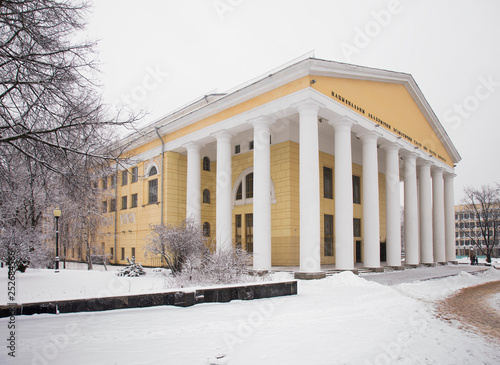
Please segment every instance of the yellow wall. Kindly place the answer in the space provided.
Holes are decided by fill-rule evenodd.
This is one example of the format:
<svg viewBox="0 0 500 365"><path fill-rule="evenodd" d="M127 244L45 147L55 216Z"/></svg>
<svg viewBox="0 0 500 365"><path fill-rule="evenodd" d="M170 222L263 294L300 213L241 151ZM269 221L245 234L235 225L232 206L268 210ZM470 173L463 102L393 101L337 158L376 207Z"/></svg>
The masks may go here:
<svg viewBox="0 0 500 365"><path fill-rule="evenodd" d="M377 124L417 146L427 153L431 154L453 167L453 162L443 145L411 95L403 84L321 76L314 76L317 82L312 85L313 88L345 106L347 106L361 115L368 118ZM337 96L332 96L333 91ZM343 97L343 101L338 99Z"/></svg>

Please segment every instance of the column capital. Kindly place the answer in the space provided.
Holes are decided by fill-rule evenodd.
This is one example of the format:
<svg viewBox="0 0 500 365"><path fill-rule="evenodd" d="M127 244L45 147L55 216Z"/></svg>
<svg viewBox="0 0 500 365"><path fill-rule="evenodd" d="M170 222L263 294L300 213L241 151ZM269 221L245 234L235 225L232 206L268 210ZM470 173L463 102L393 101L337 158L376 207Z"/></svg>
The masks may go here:
<svg viewBox="0 0 500 365"><path fill-rule="evenodd" d="M399 151L402 147L400 144L392 142L386 141L381 143L381 148L387 151Z"/></svg>
<svg viewBox="0 0 500 365"><path fill-rule="evenodd" d="M356 122L348 117L344 116L344 117L334 120L330 120L328 123L336 130L334 131L348 130L350 131L352 127Z"/></svg>
<svg viewBox="0 0 500 365"><path fill-rule="evenodd" d="M183 147L188 151L200 151L201 147L202 147L199 143L195 142L189 142L183 145Z"/></svg>
<svg viewBox="0 0 500 365"><path fill-rule="evenodd" d="M444 169L440 168L442 167L432 166L431 171L432 176L439 176L439 174L442 178L444 171Z"/></svg>
<svg viewBox="0 0 500 365"><path fill-rule="evenodd" d="M359 138L364 142L373 141L377 141L381 136L382 135L378 132L374 130L366 130L362 132L361 132L355 135Z"/></svg>
<svg viewBox="0 0 500 365"><path fill-rule="evenodd" d="M260 126L269 128L276 120L278 118L266 115L264 115L248 120L249 125L250 124L255 128Z"/></svg>
<svg viewBox="0 0 500 365"><path fill-rule="evenodd" d="M323 104L312 99L308 99L294 104L292 106L296 108L299 113L309 112L313 112L317 113L318 112L320 108L324 107L324 104Z"/></svg>
<svg viewBox="0 0 500 365"><path fill-rule="evenodd" d="M426 166L430 167L434 166L433 162L425 159L419 159L417 165L420 167L428 167Z"/></svg>
<svg viewBox="0 0 500 365"><path fill-rule="evenodd" d="M416 161L417 157L419 157L419 155L415 152L408 152L402 156L404 161Z"/></svg>
<svg viewBox="0 0 500 365"><path fill-rule="evenodd" d="M231 142L233 135L226 130L222 130L212 134L213 137L219 142L223 142L228 141L226 142Z"/></svg>
<svg viewBox="0 0 500 365"><path fill-rule="evenodd" d="M457 174L449 172L444 172L444 175L443 176L445 180L453 180L457 175Z"/></svg>

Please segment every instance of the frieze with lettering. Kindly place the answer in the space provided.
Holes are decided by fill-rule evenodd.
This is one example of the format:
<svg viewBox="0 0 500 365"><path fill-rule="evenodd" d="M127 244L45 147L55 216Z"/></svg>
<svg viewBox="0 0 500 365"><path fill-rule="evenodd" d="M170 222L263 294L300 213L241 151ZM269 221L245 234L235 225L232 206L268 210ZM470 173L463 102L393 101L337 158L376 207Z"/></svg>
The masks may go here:
<svg viewBox="0 0 500 365"><path fill-rule="evenodd" d="M438 154L433 150L425 146L420 142L416 140L412 137L402 131L399 130L395 127L391 126L391 124L377 116L369 112L367 113L365 109L362 107L334 91L331 91L331 96L335 99L359 112L390 131L404 139L414 144L423 150L445 162L447 162L446 158L445 158Z"/></svg>

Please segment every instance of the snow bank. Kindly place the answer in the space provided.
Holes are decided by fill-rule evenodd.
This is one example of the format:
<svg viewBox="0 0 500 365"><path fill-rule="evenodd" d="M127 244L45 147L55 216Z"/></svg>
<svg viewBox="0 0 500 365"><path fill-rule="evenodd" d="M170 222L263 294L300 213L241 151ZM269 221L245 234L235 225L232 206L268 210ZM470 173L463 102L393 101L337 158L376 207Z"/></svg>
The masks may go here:
<svg viewBox="0 0 500 365"><path fill-rule="evenodd" d="M361 365L380 364L486 364L500 363L500 356L496 345L475 334L465 332L454 323L444 321L434 316L434 303L414 298L436 298L434 292L447 288L451 290L498 278L498 273L490 272L477 276L462 274L456 277L403 285L387 286L368 281L349 272L344 272L321 280L299 281L299 295L252 301L235 301L228 303L207 303L188 308L160 307L58 315L41 315L16 317L19 327L19 363L82 364L158 364L167 362L173 364L259 365L294 364L334 365L339 364ZM3 351L0 355L0 363L8 363ZM0 328L6 328L7 319L0 319Z"/></svg>
<svg viewBox="0 0 500 365"><path fill-rule="evenodd" d="M462 272L457 275L444 278L437 280L428 280L424 281L398 284L392 287L407 296L429 302L433 302L441 300L456 293L459 290L466 287L480 284L491 281L500 280L500 271L492 268L481 273L473 275L466 272Z"/></svg>

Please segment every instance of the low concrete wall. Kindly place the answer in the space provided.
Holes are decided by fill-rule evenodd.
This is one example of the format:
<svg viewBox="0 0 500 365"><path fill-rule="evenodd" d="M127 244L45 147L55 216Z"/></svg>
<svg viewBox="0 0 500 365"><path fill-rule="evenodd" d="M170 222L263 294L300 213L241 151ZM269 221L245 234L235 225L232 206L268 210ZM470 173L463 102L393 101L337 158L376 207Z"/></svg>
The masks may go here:
<svg viewBox="0 0 500 365"><path fill-rule="evenodd" d="M4 305L0 307L0 317L8 317L12 315L27 315L47 313L57 314L66 313L100 311L129 308L137 308L166 305L186 307L200 303L217 302L229 302L233 300L249 300L291 295L297 294L297 282L292 280L287 282L267 283L247 285L241 285L207 288L191 290L148 294L141 294L125 296L68 300L20 304L10 306Z"/></svg>

